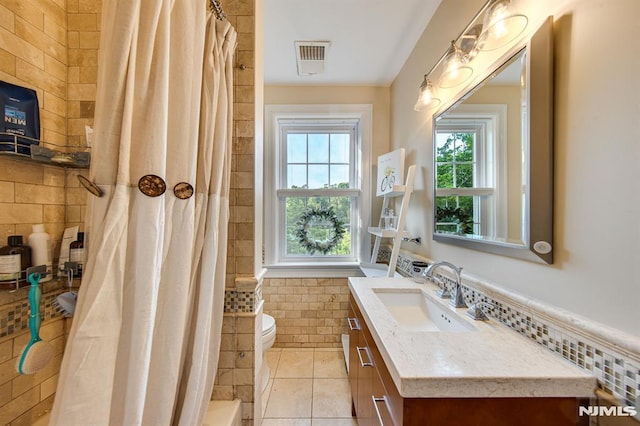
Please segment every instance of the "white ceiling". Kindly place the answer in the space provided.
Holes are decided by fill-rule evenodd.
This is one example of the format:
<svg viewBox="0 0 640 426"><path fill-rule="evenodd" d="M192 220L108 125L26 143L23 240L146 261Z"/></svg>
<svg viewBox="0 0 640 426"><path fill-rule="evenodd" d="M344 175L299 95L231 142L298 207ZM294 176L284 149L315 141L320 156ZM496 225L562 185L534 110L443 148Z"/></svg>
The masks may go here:
<svg viewBox="0 0 640 426"><path fill-rule="evenodd" d="M265 54L265 85L321 85L325 84L348 85L368 85L387 86L392 83L423 32L441 0L265 0L264 42ZM297 76L294 42L299 41L331 41L323 74L308 76Z"/></svg>

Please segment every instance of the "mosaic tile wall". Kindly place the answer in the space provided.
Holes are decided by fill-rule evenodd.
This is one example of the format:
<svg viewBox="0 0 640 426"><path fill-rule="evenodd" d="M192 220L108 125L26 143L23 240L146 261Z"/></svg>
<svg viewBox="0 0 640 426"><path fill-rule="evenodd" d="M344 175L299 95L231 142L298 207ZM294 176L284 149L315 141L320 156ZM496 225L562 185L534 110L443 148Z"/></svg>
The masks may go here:
<svg viewBox="0 0 640 426"><path fill-rule="evenodd" d="M569 331L564 325L544 319L531 312L526 312L505 300L496 300L470 287L463 285L463 295L469 305L478 302L485 302L484 310L489 316L562 357L596 377L601 388L615 397L626 406L640 407L640 354L629 355L617 350L613 347L600 343L595 339ZM419 259L400 253L396 269L405 276L411 276L411 262ZM381 248L378 263L388 261L390 252L389 248ZM455 283L451 279L437 274L451 292Z"/></svg>
<svg viewBox="0 0 640 426"><path fill-rule="evenodd" d="M0 338L19 333L28 330L28 322L30 315L30 310L28 300L21 300L12 306L6 307L0 311ZM42 309L40 313L43 322L52 319L64 316L59 306L54 305L55 297L67 290L59 290L42 295L41 304Z"/></svg>
<svg viewBox="0 0 640 426"><path fill-rule="evenodd" d="M225 298L224 313L249 313L257 311L257 305L261 299L261 291L239 291L235 289L225 289Z"/></svg>

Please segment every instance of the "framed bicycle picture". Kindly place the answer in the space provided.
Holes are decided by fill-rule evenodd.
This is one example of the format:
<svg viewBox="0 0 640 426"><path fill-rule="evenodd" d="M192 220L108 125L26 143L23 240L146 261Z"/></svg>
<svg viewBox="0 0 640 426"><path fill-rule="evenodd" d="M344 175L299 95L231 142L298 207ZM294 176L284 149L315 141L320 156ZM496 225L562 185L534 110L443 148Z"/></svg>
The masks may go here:
<svg viewBox="0 0 640 426"><path fill-rule="evenodd" d="M404 167L405 151L404 147L386 154L378 156L376 196L383 196L393 191L394 185L404 185Z"/></svg>

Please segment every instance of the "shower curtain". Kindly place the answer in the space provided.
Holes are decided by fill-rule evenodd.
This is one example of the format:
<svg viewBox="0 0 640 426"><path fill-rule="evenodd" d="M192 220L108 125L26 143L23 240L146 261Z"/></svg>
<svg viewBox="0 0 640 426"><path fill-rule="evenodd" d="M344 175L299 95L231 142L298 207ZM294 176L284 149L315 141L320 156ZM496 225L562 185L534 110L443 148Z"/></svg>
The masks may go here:
<svg viewBox="0 0 640 426"><path fill-rule="evenodd" d="M106 194L100 198L91 196L87 224L89 256L61 369L51 420L52 425L200 425L211 395L219 354L223 310L231 155L233 54L236 46L236 32L227 21L216 20L207 9L206 0L103 0L99 70L91 177ZM138 187L140 177L151 175L152 188L160 192L164 181L167 190L161 196L145 196ZM193 196L183 199L189 192L189 184L194 190ZM186 191L173 191L179 184Z"/></svg>

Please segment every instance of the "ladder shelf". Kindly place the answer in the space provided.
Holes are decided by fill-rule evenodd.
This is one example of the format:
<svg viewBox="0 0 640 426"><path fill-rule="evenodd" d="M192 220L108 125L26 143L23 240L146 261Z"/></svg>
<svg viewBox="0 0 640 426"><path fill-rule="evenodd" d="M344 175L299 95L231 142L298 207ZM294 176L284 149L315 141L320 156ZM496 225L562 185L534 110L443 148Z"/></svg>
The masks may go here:
<svg viewBox="0 0 640 426"><path fill-rule="evenodd" d="M394 185L393 190L383 195L383 204L379 223L377 227L369 227L368 232L376 237L373 248L370 263L362 264L361 268L365 274L375 270L374 276L381 276L394 277L398 255L403 238L407 238L411 236L405 229L404 231L407 211L412 192L416 166L413 165L408 168L405 185ZM401 198L400 203L400 208L396 217L395 228L385 228L384 219L384 213L390 207L391 201L397 198ZM392 251L388 265L376 264L382 238L387 238L392 239ZM385 275L381 275L378 271L386 269Z"/></svg>

